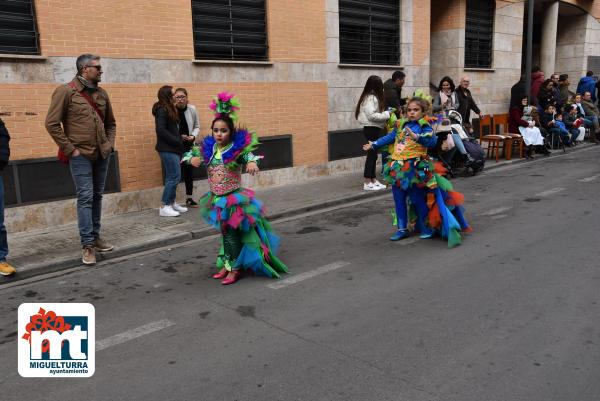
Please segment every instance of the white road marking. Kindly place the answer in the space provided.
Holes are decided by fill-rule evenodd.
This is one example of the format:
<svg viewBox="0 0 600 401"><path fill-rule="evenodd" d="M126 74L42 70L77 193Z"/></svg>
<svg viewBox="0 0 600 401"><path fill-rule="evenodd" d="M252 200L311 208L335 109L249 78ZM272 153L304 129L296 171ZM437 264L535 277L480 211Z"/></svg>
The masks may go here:
<svg viewBox="0 0 600 401"><path fill-rule="evenodd" d="M580 182L584 182L585 183L593 181L597 179L600 175L595 175L593 176L577 180Z"/></svg>
<svg viewBox="0 0 600 401"><path fill-rule="evenodd" d="M153 322L115 335L96 342L96 346L95 347L96 351L100 351L115 345L121 344L140 337L166 328L175 325L175 323L167 319Z"/></svg>
<svg viewBox="0 0 600 401"><path fill-rule="evenodd" d="M351 264L345 261L338 261L327 265L322 266L316 269L309 271L281 280L276 281L266 286L272 289L280 289L300 282L309 279L318 275L330 272Z"/></svg>
<svg viewBox="0 0 600 401"><path fill-rule="evenodd" d="M543 197L558 193L563 191L567 188L560 187L556 187L549 190L545 191L535 194L535 196L539 197Z"/></svg>
<svg viewBox="0 0 600 401"><path fill-rule="evenodd" d="M510 207L498 207L500 208L491 209L485 212L480 214L480 216L492 216L500 214L507 211L511 209Z"/></svg>

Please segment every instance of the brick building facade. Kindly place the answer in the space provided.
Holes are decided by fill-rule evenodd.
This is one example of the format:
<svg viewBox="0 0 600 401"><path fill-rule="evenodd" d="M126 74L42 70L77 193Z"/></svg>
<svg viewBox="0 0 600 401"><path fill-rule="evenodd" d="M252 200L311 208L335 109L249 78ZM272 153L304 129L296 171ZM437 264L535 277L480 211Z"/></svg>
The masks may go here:
<svg viewBox="0 0 600 401"><path fill-rule="evenodd" d="M41 188L35 172L19 179L19 164L39 160L50 163L56 155L56 147L44 129L44 120L51 94L56 86L72 79L75 73L75 58L82 53L99 54L104 72L102 85L110 94L117 120L118 194L108 195L106 208L113 213L153 207L160 202L155 190L162 185L161 166L155 148L154 122L150 110L159 87L165 84L187 87L192 102L200 110L201 134L206 135L211 116L207 108L212 96L220 90L236 92L242 100L241 121L255 129L267 145L269 138L279 138L282 145L272 146L272 152L289 152L289 163L265 172L253 185L270 185L360 167L361 162L351 159L360 155L358 125L353 116L356 101L368 76L375 74L387 80L395 69L402 68L407 76L404 94L436 84L444 74L459 79L465 72L471 76L473 93L484 113L506 112L510 87L521 75L524 1L493 1L493 20L491 65L478 68L465 67L465 36L469 0L372 0L360 6L343 0L273 0L252 2L231 0L158 0L150 2L138 0L105 1L95 0L11 0L0 2L0 22L14 19L17 2L21 10L31 7L34 17L32 21L37 48L30 54L6 45L11 39L10 29L0 28L0 115L11 133L11 159L17 167L3 176L14 175L13 191L20 193L27 185ZM246 57L203 57L198 22L204 9L217 13L230 6L249 12L243 18L256 18L255 9L263 3L266 58L251 60ZM599 54L594 34L599 31L600 1L559 1L561 9L578 10L575 40L585 54L574 55L561 47L570 36L568 29L559 27L556 46L556 66L569 71L576 77L587 69L583 59L591 54ZM15 194L13 207L6 212L9 229L26 229L28 224L38 228L73 219L72 200L51 202L61 218L41 209L50 199L39 198L32 202ZM376 46L383 38L373 36L367 50L348 56L365 37L352 32L353 24L364 31L365 26L375 29L389 23L392 14L390 52L397 55L395 62L382 62ZM237 21L233 11L226 28L236 41ZM387 7L396 7L389 15L380 15ZM255 31L240 40L256 40ZM54 188L61 183L46 179Z"/></svg>

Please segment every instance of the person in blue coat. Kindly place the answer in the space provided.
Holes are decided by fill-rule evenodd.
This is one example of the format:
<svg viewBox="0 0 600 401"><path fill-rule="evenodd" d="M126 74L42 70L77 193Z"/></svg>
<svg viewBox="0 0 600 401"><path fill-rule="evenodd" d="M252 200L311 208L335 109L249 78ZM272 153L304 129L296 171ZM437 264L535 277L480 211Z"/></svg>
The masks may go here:
<svg viewBox="0 0 600 401"><path fill-rule="evenodd" d="M578 83L576 93L583 95L587 91L591 92L593 104L597 101L596 97L596 81L593 77L594 73L592 71L588 71L585 77L582 77Z"/></svg>

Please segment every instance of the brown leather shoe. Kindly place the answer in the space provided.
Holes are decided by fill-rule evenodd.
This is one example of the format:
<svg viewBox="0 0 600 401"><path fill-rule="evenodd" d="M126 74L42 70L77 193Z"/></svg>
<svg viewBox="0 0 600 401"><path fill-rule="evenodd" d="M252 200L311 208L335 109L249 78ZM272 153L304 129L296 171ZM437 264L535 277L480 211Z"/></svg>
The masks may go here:
<svg viewBox="0 0 600 401"><path fill-rule="evenodd" d="M101 252L111 251L114 247L113 245L105 241L99 237L95 240L94 244L94 248L98 251Z"/></svg>
<svg viewBox="0 0 600 401"><path fill-rule="evenodd" d="M1 262L0 263L0 274L4 276L8 276L14 274L16 271L16 269L11 265L5 261Z"/></svg>
<svg viewBox="0 0 600 401"><path fill-rule="evenodd" d="M96 259L95 250L93 245L85 245L82 250L82 262L87 265L92 265L96 263Z"/></svg>

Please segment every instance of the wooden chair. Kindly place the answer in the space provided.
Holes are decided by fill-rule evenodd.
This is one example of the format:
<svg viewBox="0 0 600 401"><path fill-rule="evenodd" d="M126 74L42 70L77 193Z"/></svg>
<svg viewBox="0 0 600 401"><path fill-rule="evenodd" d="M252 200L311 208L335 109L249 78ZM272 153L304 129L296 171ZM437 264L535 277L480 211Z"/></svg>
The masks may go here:
<svg viewBox="0 0 600 401"><path fill-rule="evenodd" d="M518 146L519 152L519 157L524 159L525 153L525 149L524 142L522 136L518 133L509 133L509 124L508 122L509 118L508 114L493 115L493 125L496 129L494 130L496 134L503 135L508 137L505 144L505 156L506 160L510 160L512 157L513 149Z"/></svg>
<svg viewBox="0 0 600 401"><path fill-rule="evenodd" d="M494 134L492 123L492 116L486 115L479 119L479 142L483 149L483 142L487 143L486 150L488 158L495 156L496 162L500 161L499 160L499 156L501 147L506 154L505 143L506 136ZM487 130L483 129L487 126Z"/></svg>

